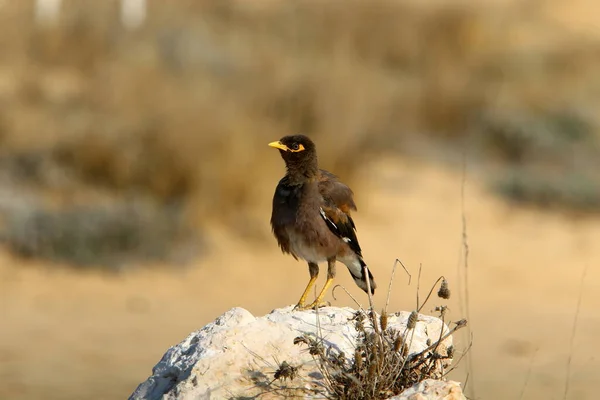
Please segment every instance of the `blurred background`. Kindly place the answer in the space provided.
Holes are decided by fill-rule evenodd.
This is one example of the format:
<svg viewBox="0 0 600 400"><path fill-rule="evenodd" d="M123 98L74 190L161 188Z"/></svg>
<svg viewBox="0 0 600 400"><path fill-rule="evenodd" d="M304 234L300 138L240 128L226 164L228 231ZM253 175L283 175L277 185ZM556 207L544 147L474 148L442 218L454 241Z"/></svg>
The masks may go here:
<svg viewBox="0 0 600 400"><path fill-rule="evenodd" d="M297 301L309 277L306 265L280 253L269 227L272 191L285 170L279 154L265 145L289 133L307 133L317 142L321 165L337 174L354 189L359 210L355 218L364 254L380 286L374 302L383 308L394 259L400 258L412 274L411 285L401 269L396 272L389 310L412 310L416 304L416 276L421 263L421 297L441 274L448 278L452 292L447 318L469 318L470 328L455 337L458 356L472 343L472 350L450 377L466 384L466 393L474 399L596 399L600 360L593 351L600 328L600 77L600 4L593 0L498 0L374 1L160 0L3 0L0 6L0 399L124 399L148 376L166 350L232 307L241 306L258 316ZM336 279L364 304L368 301L343 269ZM338 289L332 305L353 306L352 300ZM423 311L433 314L436 298ZM466 264L463 234L469 247Z"/></svg>

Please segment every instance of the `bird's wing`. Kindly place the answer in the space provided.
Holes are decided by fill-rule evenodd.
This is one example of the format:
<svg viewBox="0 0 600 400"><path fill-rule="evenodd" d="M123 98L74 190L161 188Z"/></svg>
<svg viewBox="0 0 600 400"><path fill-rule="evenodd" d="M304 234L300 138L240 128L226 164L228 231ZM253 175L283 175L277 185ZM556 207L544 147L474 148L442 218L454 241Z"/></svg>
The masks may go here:
<svg viewBox="0 0 600 400"><path fill-rule="evenodd" d="M351 217L350 212L357 209L353 199L353 192L348 186L340 182L335 175L321 169L321 174L319 180L319 189L324 201L320 211L321 216L325 221L329 229L337 236L344 240L357 255L362 256L362 251L356 235L356 228L354 222Z"/></svg>
<svg viewBox="0 0 600 400"><path fill-rule="evenodd" d="M340 209L340 210L349 215L351 211L356 211L357 208L353 198L353 191L346 185L338 180L337 176L325 170L320 170L319 181L319 190L326 203L331 203Z"/></svg>

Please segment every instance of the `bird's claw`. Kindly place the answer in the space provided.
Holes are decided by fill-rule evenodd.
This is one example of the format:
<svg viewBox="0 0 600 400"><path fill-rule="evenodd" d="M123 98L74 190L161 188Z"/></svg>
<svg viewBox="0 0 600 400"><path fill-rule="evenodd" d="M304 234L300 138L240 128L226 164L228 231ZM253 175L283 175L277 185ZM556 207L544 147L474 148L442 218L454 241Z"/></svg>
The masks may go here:
<svg viewBox="0 0 600 400"><path fill-rule="evenodd" d="M301 304L300 303L295 306L293 310L296 311L302 311L320 308L331 306L329 302L321 302L317 303L316 301L309 305Z"/></svg>
<svg viewBox="0 0 600 400"><path fill-rule="evenodd" d="M307 307L310 309L314 309L327 307L331 306L329 302L322 301L320 302L314 302L310 305Z"/></svg>
<svg viewBox="0 0 600 400"><path fill-rule="evenodd" d="M302 311L308 309L308 307L304 304L298 303L298 304L294 306L293 311Z"/></svg>

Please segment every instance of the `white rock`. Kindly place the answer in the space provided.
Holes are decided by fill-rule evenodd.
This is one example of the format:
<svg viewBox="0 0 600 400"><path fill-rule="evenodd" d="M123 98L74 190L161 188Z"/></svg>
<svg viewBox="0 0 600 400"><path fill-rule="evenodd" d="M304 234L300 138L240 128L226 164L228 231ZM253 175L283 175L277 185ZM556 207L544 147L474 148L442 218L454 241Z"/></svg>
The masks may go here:
<svg viewBox="0 0 600 400"><path fill-rule="evenodd" d="M405 390L402 394L393 397L387 400L431 400L435 399L452 400L462 400L466 399L458 382L450 381L444 381L429 379L427 379Z"/></svg>
<svg viewBox="0 0 600 400"><path fill-rule="evenodd" d="M324 381L317 364L309 353L306 345L294 345L294 339L305 334L322 337L324 347L343 351L349 360L353 358L358 334L355 327L355 310L348 308L325 307L315 311L295 311L290 307L275 310L265 316L257 318L242 308L233 308L202 329L189 335L185 340L169 349L152 371L152 375L135 390L130 399L163 399L214 399L244 397L248 398L261 393L260 399L280 398L285 395L302 397L323 398ZM436 317L419 315L409 353L420 352L439 339L442 326L444 334L449 328ZM410 397L397 397L397 399L461 399L465 397L443 397L451 393L462 396L462 392L456 383L427 380L406 391ZM388 327L404 333L410 313L401 312L388 316ZM274 373L283 361L297 368L296 378L287 380L274 380ZM449 336L437 349L443 354L453 341ZM450 365L450 360L444 360L443 369ZM307 390L315 390L314 395L307 396Z"/></svg>

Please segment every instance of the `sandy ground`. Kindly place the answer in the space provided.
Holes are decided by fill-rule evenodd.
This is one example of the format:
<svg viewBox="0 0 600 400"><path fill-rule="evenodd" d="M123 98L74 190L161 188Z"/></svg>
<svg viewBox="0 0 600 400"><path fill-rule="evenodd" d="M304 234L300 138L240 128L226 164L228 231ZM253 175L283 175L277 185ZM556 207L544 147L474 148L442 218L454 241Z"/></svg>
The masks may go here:
<svg viewBox="0 0 600 400"><path fill-rule="evenodd" d="M297 301L309 275L306 266L280 254L274 242L258 247L215 230L211 240L217 244L212 254L187 271L143 270L120 276L86 273L25 263L2 252L0 259L0 399L124 399L149 373L166 349L233 306L241 306L259 315ZM466 182L466 204L468 228L470 325L473 336L472 366L466 390L479 399L563 399L574 317L584 268L588 267L573 347L568 399L595 399L600 378L600 359L594 352L600 321L597 307L600 303L600 218L571 216L513 207L485 192L474 177ZM422 293L441 273L448 278L453 291L450 318L456 320L466 316L459 304L461 289L458 269L461 246L461 173L408 161L383 161L373 166L378 178L358 190L359 212L356 216L360 241L381 289L375 296L378 307L383 307L393 259L400 257L413 274L413 283L408 287L406 277L398 271L389 309L393 310L415 308L416 275L419 263L423 264ZM340 265L337 280L362 301L367 300ZM337 300L327 297L335 305L352 305L351 300L338 291ZM469 341L467 332L457 338L458 348L463 350ZM467 362L452 377L464 382ZM266 205L264 220L267 225L269 209Z"/></svg>

